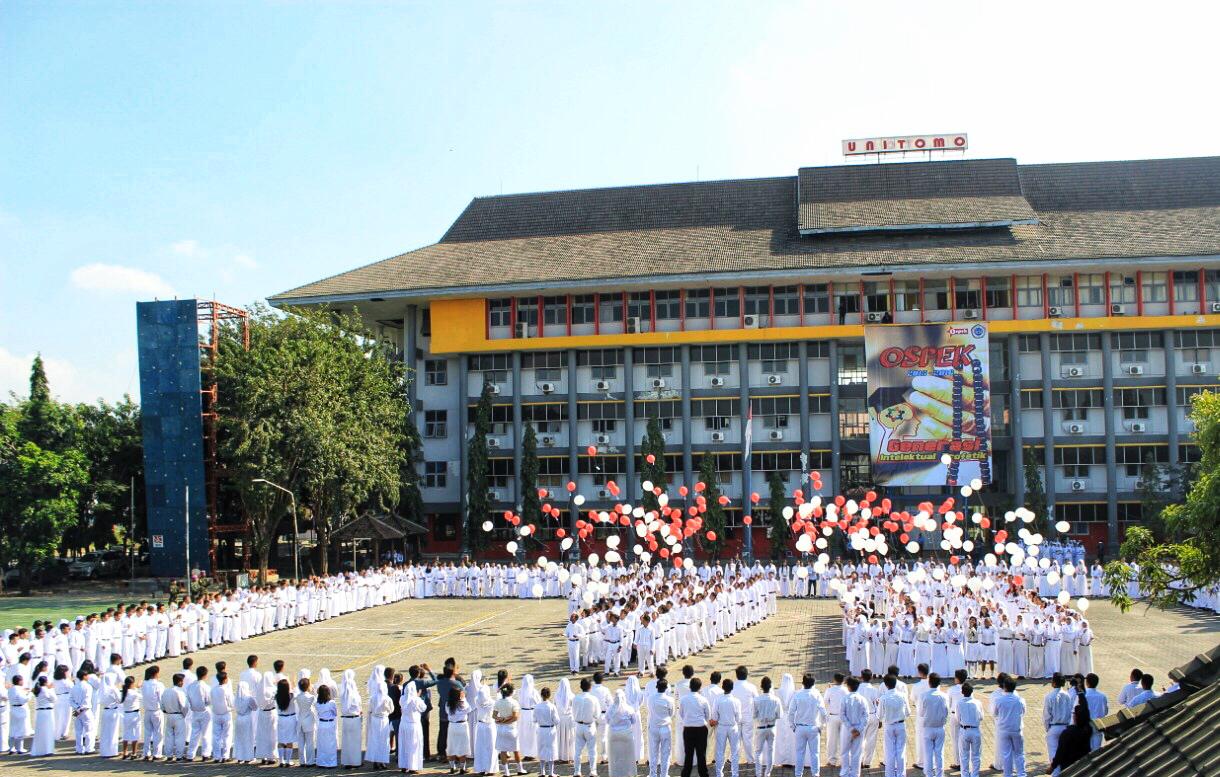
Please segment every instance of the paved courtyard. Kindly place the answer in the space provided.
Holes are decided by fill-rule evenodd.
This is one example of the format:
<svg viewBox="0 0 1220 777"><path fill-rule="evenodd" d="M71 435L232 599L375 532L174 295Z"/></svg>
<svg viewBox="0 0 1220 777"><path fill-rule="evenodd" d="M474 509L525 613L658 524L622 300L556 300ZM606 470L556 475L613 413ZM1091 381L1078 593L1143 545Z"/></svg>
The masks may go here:
<svg viewBox="0 0 1220 777"><path fill-rule="evenodd" d="M343 669L355 669L362 688L373 664L403 668L424 661L438 668L447 656L456 657L464 674L481 667L485 674L507 667L516 678L531 672L546 686L567 674L566 650L561 631L566 608L562 600L413 600L194 654L195 662L227 661L232 675L244 668L247 654L257 653L265 670L275 658L285 659L289 675L304 666L315 671L328 666L337 678ZM821 684L843 665L836 605L828 600L782 600L777 616L689 660L700 676L746 664L755 681L768 673L777 683L783 672L815 671ZM1124 616L1106 602L1094 602L1088 614L1099 639L1094 643L1096 668L1102 679L1102 690L1113 699L1133 665L1154 673L1159 688L1170 670L1220 642L1220 617L1193 611L1160 612L1139 607ZM117 775L236 775L260 773L269 767L131 763L75 756L61 743L61 755L40 759L0 757L0 771L8 777L88 772ZM1049 683L1025 683L1020 690L1029 707L1026 719L1027 754L1032 775L1047 761L1041 723L1041 702ZM984 728L984 767L991 759L993 730L989 719ZM162 662L162 673L172 673L177 662ZM295 769L294 773L329 773L325 770ZM983 680L984 693L994 684ZM824 767L823 775L838 772ZM791 768L775 773L791 775ZM867 774L882 774L876 767Z"/></svg>

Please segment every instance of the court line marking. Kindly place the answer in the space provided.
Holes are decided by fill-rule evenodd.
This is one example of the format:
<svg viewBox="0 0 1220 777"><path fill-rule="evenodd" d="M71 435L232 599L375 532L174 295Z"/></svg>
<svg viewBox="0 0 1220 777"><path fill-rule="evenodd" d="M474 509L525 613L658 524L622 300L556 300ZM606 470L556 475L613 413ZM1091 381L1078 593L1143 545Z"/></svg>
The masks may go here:
<svg viewBox="0 0 1220 777"><path fill-rule="evenodd" d="M357 667L376 663L383 658L403 652L432 642L445 636L451 635L471 626L493 619L506 613L520 609L520 606L510 608L462 623L437 632L425 639L419 640L405 645L397 646L381 653L341 667L339 671L343 671Z"/></svg>

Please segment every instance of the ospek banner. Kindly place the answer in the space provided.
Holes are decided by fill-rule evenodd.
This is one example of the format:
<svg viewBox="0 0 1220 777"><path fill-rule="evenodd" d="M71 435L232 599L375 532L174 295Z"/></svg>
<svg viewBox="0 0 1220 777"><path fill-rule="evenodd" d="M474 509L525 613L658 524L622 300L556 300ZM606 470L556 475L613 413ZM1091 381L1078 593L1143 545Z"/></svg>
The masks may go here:
<svg viewBox="0 0 1220 777"><path fill-rule="evenodd" d="M865 330L869 397L870 439L873 481L883 485L943 487L967 484L978 478L985 484L991 481L990 403L987 324L969 322L950 322L929 324L867 326Z"/></svg>

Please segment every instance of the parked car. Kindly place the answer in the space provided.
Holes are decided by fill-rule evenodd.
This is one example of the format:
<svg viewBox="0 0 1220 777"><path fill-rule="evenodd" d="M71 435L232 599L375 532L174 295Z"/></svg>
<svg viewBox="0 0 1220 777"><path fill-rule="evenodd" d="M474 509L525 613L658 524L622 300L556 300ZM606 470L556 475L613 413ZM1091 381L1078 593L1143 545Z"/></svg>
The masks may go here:
<svg viewBox="0 0 1220 777"><path fill-rule="evenodd" d="M31 582L36 585L47 585L61 582L68 578L70 561L62 558L54 558L37 565L31 570ZM20 567L14 566L5 571L3 581L5 589L15 589L20 587L21 579Z"/></svg>
<svg viewBox="0 0 1220 777"><path fill-rule="evenodd" d="M69 566L69 573L72 578L94 579L119 576L125 571L127 560L122 551L116 550L105 550L88 552Z"/></svg>

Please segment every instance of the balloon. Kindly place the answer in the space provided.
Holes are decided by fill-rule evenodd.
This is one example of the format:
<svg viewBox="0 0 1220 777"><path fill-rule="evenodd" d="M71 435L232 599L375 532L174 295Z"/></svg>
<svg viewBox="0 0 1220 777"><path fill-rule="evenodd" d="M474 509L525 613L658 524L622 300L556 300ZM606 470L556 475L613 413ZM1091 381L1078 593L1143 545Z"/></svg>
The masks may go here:
<svg viewBox="0 0 1220 777"><path fill-rule="evenodd" d="M1089 610L1090 603L1088 599L1082 597L1077 600L1077 606L1082 612Z"/></svg>
<svg viewBox="0 0 1220 777"><path fill-rule="evenodd" d="M576 491L576 483L572 481L568 481L566 485L566 490L570 493Z"/></svg>
<svg viewBox="0 0 1220 777"><path fill-rule="evenodd" d="M571 547L573 543L573 539L571 537L565 537L560 544L561 550L567 551Z"/></svg>
<svg viewBox="0 0 1220 777"><path fill-rule="evenodd" d="M515 554L518 548L517 542L513 541L509 541L506 545L506 550L511 554Z"/></svg>
<svg viewBox="0 0 1220 777"><path fill-rule="evenodd" d="M709 530L705 535L707 540L712 542L716 541L717 536L715 532Z"/></svg>
<svg viewBox="0 0 1220 777"><path fill-rule="evenodd" d="M655 464L656 459L655 455L650 453L645 457L648 464Z"/></svg>
<svg viewBox="0 0 1220 777"><path fill-rule="evenodd" d="M760 501L760 495L756 492L752 492L750 496L751 502L754 504L758 504Z"/></svg>
<svg viewBox="0 0 1220 777"><path fill-rule="evenodd" d="M588 455L592 456L596 455L597 451L596 446L590 445L587 449Z"/></svg>
<svg viewBox="0 0 1220 777"><path fill-rule="evenodd" d="M586 500L583 494L576 494L573 498L573 503L578 507L584 504Z"/></svg>
<svg viewBox="0 0 1220 777"><path fill-rule="evenodd" d="M620 543L620 537L616 535L611 535L606 538L606 543L607 547L613 549L618 547Z"/></svg>
<svg viewBox="0 0 1220 777"><path fill-rule="evenodd" d="M727 496L721 495L718 499L718 503L722 506L728 505L730 500Z"/></svg>
<svg viewBox="0 0 1220 777"><path fill-rule="evenodd" d="M538 488L538 498L542 499L546 498L548 493L547 489L543 488Z"/></svg>
<svg viewBox="0 0 1220 777"><path fill-rule="evenodd" d="M912 541L906 544L906 550L911 553L916 553L919 551L920 547L917 542Z"/></svg>
<svg viewBox="0 0 1220 777"><path fill-rule="evenodd" d="M975 478L970 481L970 487L975 491L979 491L984 486L980 478Z"/></svg>
<svg viewBox="0 0 1220 777"><path fill-rule="evenodd" d="M483 531L488 532L492 531L493 527L493 522L489 520L483 522L482 527Z"/></svg>
<svg viewBox="0 0 1220 777"><path fill-rule="evenodd" d="M944 453L941 458L941 463L947 466L951 464L952 458L949 453Z"/></svg>
<svg viewBox="0 0 1220 777"><path fill-rule="evenodd" d="M706 484L702 481L700 481L695 484L695 488L696 492L701 492L705 490Z"/></svg>
<svg viewBox="0 0 1220 777"><path fill-rule="evenodd" d="M1060 521L1055 524L1055 529L1061 533L1066 533L1071 529L1069 521Z"/></svg>
<svg viewBox="0 0 1220 777"><path fill-rule="evenodd" d="M535 583L532 587L531 591L533 596L536 598L541 598L543 594L543 586L539 583Z"/></svg>
<svg viewBox="0 0 1220 777"><path fill-rule="evenodd" d="M566 531L563 527L556 529L556 536L562 540L566 535Z"/></svg>
<svg viewBox="0 0 1220 777"><path fill-rule="evenodd" d="M742 518L743 524L747 526L752 526L752 516L747 515Z"/></svg>

